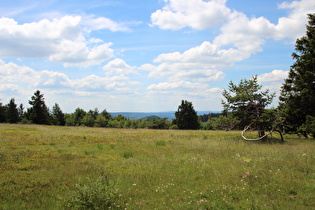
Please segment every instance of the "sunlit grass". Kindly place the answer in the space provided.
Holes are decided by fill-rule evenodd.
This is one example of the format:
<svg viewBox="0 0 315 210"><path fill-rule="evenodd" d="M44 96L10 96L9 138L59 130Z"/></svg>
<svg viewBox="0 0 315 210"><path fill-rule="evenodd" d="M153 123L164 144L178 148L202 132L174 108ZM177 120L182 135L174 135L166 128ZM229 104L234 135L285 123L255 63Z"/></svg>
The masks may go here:
<svg viewBox="0 0 315 210"><path fill-rule="evenodd" d="M75 192L77 184L83 183L87 180L97 180L103 173L114 183L118 193L118 198L115 202L116 206L129 209L201 209L252 208L278 208L300 209L315 208L314 196L315 192L315 144L314 140L299 139L295 136L285 136L286 144L272 143L243 142L239 131L226 132L220 131L143 130L89 128L83 127L61 127L30 125L17 125L1 124L0 129L0 209L31 208L61 208L69 197Z"/></svg>

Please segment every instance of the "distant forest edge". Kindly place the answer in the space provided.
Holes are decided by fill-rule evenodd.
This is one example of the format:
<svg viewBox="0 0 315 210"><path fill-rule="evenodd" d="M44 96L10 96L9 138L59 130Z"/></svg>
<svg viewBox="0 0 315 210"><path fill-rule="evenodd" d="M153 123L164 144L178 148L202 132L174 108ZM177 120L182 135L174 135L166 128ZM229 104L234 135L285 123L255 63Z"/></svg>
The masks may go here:
<svg viewBox="0 0 315 210"><path fill-rule="evenodd" d="M166 118L169 120L175 119L175 111L168 111L166 112L110 112L111 116L114 117L121 115L129 119L142 120L143 120L143 118L154 116L161 118ZM203 122L205 122L207 121L205 116L207 116L213 114L218 114L222 112L220 111L197 111L197 113L200 117L204 119ZM210 120L210 117L209 118Z"/></svg>
<svg viewBox="0 0 315 210"><path fill-rule="evenodd" d="M102 112L96 108L93 110L85 111L84 109L77 107L73 113L64 113L56 102L52 108L52 109L46 106L44 95L37 89L29 101L30 108L25 108L23 104L17 105L13 97L8 104L2 104L0 101L0 123L13 123L36 124L67 126L80 126L97 127L120 128L131 128L168 129L202 129L201 123L205 122L214 117L218 117L220 113L211 113L203 111L201 112L202 116L198 116L191 102L185 101L183 100L177 112L119 112L109 113L105 108Z"/></svg>

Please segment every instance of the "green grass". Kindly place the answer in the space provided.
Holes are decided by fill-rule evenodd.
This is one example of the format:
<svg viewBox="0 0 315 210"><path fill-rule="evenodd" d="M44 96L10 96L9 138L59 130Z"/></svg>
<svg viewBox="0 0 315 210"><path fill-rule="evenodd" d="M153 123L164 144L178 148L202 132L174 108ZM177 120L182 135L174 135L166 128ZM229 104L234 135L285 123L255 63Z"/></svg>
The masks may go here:
<svg viewBox="0 0 315 210"><path fill-rule="evenodd" d="M118 192L113 198L114 208L141 209L286 209L315 209L315 140L300 139L295 136L285 136L285 144L245 142L240 138L240 132L210 131L150 130L112 129L77 127L62 127L31 125L18 125L0 124L0 209L50 209L63 208L69 204L69 200L76 198L75 192L86 192L91 196L103 189L107 189L90 180L97 180L104 175L114 184L111 192Z"/></svg>

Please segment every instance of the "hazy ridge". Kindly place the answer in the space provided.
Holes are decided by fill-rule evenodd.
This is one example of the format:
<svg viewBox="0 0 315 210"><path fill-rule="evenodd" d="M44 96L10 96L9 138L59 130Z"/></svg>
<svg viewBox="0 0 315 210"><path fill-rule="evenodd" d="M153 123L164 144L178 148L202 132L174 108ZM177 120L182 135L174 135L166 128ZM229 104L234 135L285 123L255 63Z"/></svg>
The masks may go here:
<svg viewBox="0 0 315 210"><path fill-rule="evenodd" d="M145 117L154 115L159 117L162 118L174 119L175 117L175 111L168 111L166 112L110 112L111 116L114 117L120 115L122 115L126 117L126 118L133 119L139 119ZM212 113L220 113L220 111L197 111L197 112L198 115L202 115Z"/></svg>

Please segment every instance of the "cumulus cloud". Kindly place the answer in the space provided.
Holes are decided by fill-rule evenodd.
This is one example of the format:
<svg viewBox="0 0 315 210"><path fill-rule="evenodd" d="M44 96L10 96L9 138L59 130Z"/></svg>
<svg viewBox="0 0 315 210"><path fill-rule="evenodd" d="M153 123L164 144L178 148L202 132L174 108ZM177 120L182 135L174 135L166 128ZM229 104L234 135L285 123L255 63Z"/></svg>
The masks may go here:
<svg viewBox="0 0 315 210"><path fill-rule="evenodd" d="M15 90L19 89L23 90L44 89L49 89L54 90L61 89L66 90L71 92L82 91L92 92L99 91L107 92L109 91L122 94L126 92L120 92L127 89L131 92L135 92L129 87L141 85L139 82L130 80L130 78L123 75L113 76L100 77L95 75L91 75L84 77L80 79L70 79L67 75L58 72L45 70L41 71L36 71L28 67L24 66L20 66L12 62L6 63L0 60L0 84L2 84L1 89L7 88L5 89L11 88Z"/></svg>
<svg viewBox="0 0 315 210"><path fill-rule="evenodd" d="M272 82L279 81L283 82L284 80L284 79L288 78L289 71L279 70L273 70L273 71L269 73L265 73L258 76L258 81L261 82Z"/></svg>
<svg viewBox="0 0 315 210"><path fill-rule="evenodd" d="M214 0L210 1L196 0L192 0L188 1L184 0L167 0L165 6L160 10L158 10L151 14L151 21L153 26L157 26L163 29L168 29L177 30L186 27L190 27L199 30L207 28L216 26L221 23L227 18L231 11L231 10L225 6L226 0Z"/></svg>
<svg viewBox="0 0 315 210"><path fill-rule="evenodd" d="M79 16L64 16L60 18L51 20L45 19L36 22L20 24L13 19L4 17L0 19L0 57L6 58L10 57L25 58L47 58L51 61L61 63L66 67L73 66L80 66L85 67L100 64L114 55L114 50L110 48L113 43L104 43L102 40L93 38L86 39L92 30L108 29L112 31L128 30L122 25L105 18L99 18L89 17L87 18Z"/></svg>
<svg viewBox="0 0 315 210"><path fill-rule="evenodd" d="M83 21L83 24L89 28L89 30L98 30L107 29L113 32L122 31L124 31L129 32L130 30L125 24L119 23L112 20L108 18L102 17L87 16Z"/></svg>
<svg viewBox="0 0 315 210"><path fill-rule="evenodd" d="M137 73L136 68L129 65L122 59L118 58L116 58L101 68L106 72L106 75L119 74L127 75L130 74L138 74L138 71Z"/></svg>
<svg viewBox="0 0 315 210"><path fill-rule="evenodd" d="M220 27L221 32L212 42L206 41L200 45L189 49L182 53L180 52L162 53L153 60L158 65L144 65L140 67L149 71L149 77L168 77L168 81L178 81L183 80L203 82L221 80L224 76L223 70L228 68L236 62L244 60L248 58L253 54L262 50L262 44L268 39L273 39L296 38L304 33L307 20L307 13L315 12L314 2L310 0L294 1L290 3L283 3L279 5L279 9L289 9L290 12L288 16L279 19L278 24L274 24L264 17L252 17L250 18L241 12L233 11L226 7L226 0L213 0L209 1L201 0L193 0L189 1L179 0L167 0L162 10L158 10L151 15L152 25L165 29L177 30L185 27L189 27L199 30L215 26Z"/></svg>
<svg viewBox="0 0 315 210"><path fill-rule="evenodd" d="M209 86L207 84L199 83L193 83L184 81L180 81L178 82L166 82L157 84L153 84L147 87L149 88L146 89L151 90L162 90L179 89L194 89L192 90L199 89L205 89Z"/></svg>

